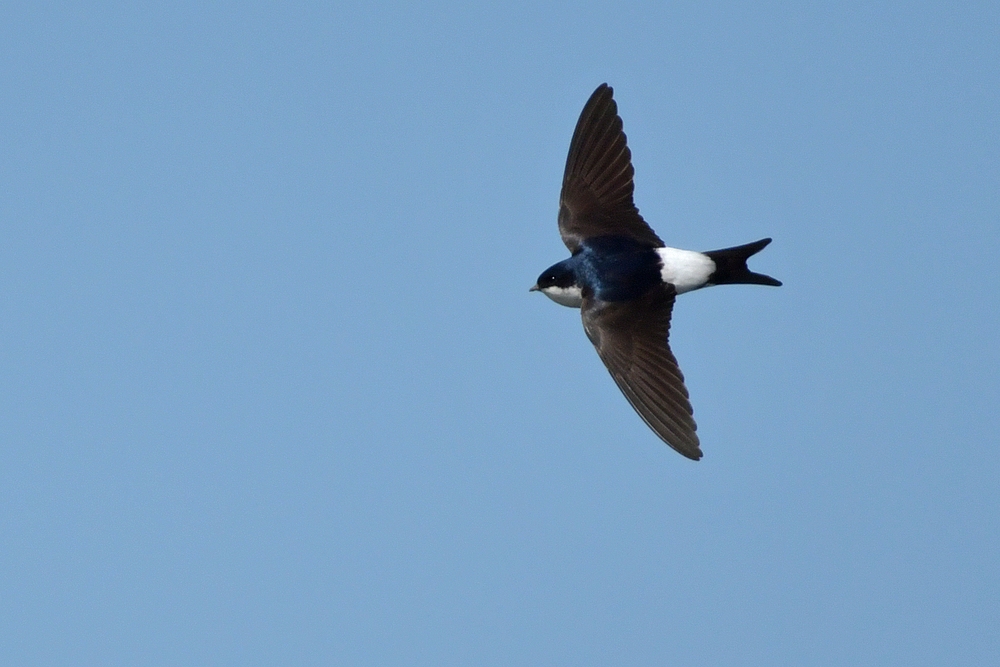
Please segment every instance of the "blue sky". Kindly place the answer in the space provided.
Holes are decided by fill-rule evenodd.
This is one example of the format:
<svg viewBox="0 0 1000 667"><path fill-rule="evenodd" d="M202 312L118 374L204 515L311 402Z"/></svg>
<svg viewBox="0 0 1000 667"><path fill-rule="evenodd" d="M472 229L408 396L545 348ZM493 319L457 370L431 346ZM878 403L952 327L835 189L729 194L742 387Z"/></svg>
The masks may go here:
<svg viewBox="0 0 1000 667"><path fill-rule="evenodd" d="M902 665L987 664L1000 652L1000 414L1000 196L1000 10L995 3L538 3L469 4L6 3L0 17L0 546L0 661L5 664L418 665ZM671 343L688 380L706 458L693 464L660 443L626 404L583 334L578 315L526 290L545 267L567 256L554 224L563 163L576 117L592 90L604 80L614 86L636 165L636 202L668 245L707 250L774 237L752 266L785 282L784 288L722 287L682 296L675 308Z"/></svg>

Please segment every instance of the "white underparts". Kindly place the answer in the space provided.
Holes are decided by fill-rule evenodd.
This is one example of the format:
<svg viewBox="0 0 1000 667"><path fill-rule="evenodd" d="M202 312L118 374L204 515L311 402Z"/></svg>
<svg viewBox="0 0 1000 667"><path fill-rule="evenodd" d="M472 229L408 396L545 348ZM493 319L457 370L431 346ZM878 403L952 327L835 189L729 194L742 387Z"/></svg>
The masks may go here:
<svg viewBox="0 0 1000 667"><path fill-rule="evenodd" d="M709 277L716 271L716 266L713 260L703 253L667 247L655 249L662 262L661 275L662 281L673 284L678 294L687 292L707 286Z"/></svg>
<svg viewBox="0 0 1000 667"><path fill-rule="evenodd" d="M580 308L583 302L582 293L582 289L578 286L564 287L550 286L540 290L548 297L557 303L561 305L573 308Z"/></svg>

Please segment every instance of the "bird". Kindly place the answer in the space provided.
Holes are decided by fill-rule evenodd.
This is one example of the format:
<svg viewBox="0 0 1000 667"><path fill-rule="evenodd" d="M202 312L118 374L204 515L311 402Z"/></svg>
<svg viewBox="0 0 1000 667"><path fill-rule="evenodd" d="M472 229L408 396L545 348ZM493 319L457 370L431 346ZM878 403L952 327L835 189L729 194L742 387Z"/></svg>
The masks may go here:
<svg viewBox="0 0 1000 667"><path fill-rule="evenodd" d="M595 90L583 108L571 140L562 183L558 219L559 234L572 256L546 269L529 291L539 291L560 305L580 309L584 331L622 393L651 430L670 447L689 459L700 460L702 452L685 379L669 346L670 322L676 296L714 285L741 284L779 286L783 283L769 276L750 271L746 260L771 243L771 238L719 250L700 252L668 247L643 219L633 201L634 185L631 155L611 87L604 83Z"/></svg>

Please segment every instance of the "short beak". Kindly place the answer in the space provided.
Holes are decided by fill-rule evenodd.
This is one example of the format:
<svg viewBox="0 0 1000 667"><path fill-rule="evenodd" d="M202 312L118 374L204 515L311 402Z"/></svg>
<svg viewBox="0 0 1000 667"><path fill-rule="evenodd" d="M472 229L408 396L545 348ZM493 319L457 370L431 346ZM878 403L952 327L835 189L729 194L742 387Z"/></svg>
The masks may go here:
<svg viewBox="0 0 1000 667"><path fill-rule="evenodd" d="M539 291L540 289L538 285L536 284L530 288L529 291L530 292Z"/></svg>

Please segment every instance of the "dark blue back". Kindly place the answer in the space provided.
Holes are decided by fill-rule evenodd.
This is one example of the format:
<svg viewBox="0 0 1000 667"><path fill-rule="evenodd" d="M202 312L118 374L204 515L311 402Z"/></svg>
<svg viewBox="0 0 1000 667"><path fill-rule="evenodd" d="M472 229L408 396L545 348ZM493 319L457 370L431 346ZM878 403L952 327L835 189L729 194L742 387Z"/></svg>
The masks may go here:
<svg viewBox="0 0 1000 667"><path fill-rule="evenodd" d="M588 239L581 244L581 250L573 257L578 284L598 298L605 301L625 301L637 298L654 286L661 283L660 260L654 249L626 237L616 236L602 236Z"/></svg>

